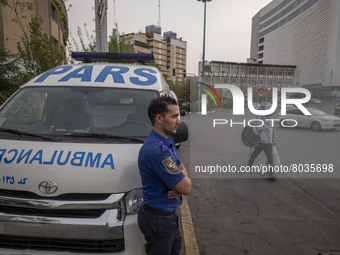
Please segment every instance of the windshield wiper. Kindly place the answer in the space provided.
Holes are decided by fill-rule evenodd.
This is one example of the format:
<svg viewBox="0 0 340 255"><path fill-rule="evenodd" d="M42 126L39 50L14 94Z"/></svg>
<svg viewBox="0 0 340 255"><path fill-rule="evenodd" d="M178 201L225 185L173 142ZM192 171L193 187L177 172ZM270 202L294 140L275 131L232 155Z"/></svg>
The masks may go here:
<svg viewBox="0 0 340 255"><path fill-rule="evenodd" d="M5 132L13 134L15 134L21 137L24 136L29 136L39 138L41 138L48 141L55 141L55 140L49 137L39 135L27 132L21 131L14 129L12 129L0 128L0 132Z"/></svg>
<svg viewBox="0 0 340 255"><path fill-rule="evenodd" d="M71 137L86 137L97 138L105 140L106 138L113 139L123 139L127 140L140 142L142 143L146 142L142 139L133 137L123 136L111 135L103 133L73 133L71 134L67 134L64 136Z"/></svg>

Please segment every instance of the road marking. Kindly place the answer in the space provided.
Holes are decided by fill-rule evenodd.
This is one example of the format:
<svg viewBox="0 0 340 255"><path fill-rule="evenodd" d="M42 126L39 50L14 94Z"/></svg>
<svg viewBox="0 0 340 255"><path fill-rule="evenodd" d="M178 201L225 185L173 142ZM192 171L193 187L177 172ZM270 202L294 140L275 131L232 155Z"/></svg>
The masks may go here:
<svg viewBox="0 0 340 255"><path fill-rule="evenodd" d="M184 196L183 197L182 205L180 207L181 218L183 231L184 240L185 248L185 254L188 255L199 255L199 252L195 233L190 212L188 203L187 198L188 197Z"/></svg>

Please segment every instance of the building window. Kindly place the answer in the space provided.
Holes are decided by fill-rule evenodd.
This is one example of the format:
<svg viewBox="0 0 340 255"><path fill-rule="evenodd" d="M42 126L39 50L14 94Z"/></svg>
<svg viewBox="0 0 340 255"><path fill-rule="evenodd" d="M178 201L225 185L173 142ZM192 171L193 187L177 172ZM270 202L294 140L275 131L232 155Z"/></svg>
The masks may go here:
<svg viewBox="0 0 340 255"><path fill-rule="evenodd" d="M259 44L265 43L264 42L264 37L263 37L259 39Z"/></svg>
<svg viewBox="0 0 340 255"><path fill-rule="evenodd" d="M229 67L223 66L221 68L221 73L229 73Z"/></svg>
<svg viewBox="0 0 340 255"><path fill-rule="evenodd" d="M239 79L239 83L242 87L243 86L247 85L247 79L245 78L241 78Z"/></svg>
<svg viewBox="0 0 340 255"><path fill-rule="evenodd" d="M275 70L271 69L269 69L267 73L268 76L274 76L275 74Z"/></svg>
<svg viewBox="0 0 340 255"><path fill-rule="evenodd" d="M204 71L207 72L211 72L211 66L209 65L210 66L205 65L204 67Z"/></svg>
<svg viewBox="0 0 340 255"><path fill-rule="evenodd" d="M212 78L210 75L205 75L205 82L209 84L210 82L211 84Z"/></svg>
<svg viewBox="0 0 340 255"><path fill-rule="evenodd" d="M230 84L237 84L237 78L231 78L230 82L232 83Z"/></svg>
<svg viewBox="0 0 340 255"><path fill-rule="evenodd" d="M240 67L240 76L243 77L247 77L248 73L248 68L246 67Z"/></svg>
<svg viewBox="0 0 340 255"><path fill-rule="evenodd" d="M57 10L53 3L51 3L51 16L53 20L57 21L57 16L58 18L57 11Z"/></svg>
<svg viewBox="0 0 340 255"><path fill-rule="evenodd" d="M229 78L227 77L222 77L222 81L221 79L222 84L228 84L229 82Z"/></svg>
<svg viewBox="0 0 340 255"><path fill-rule="evenodd" d="M240 68L236 67L231 67L230 72L232 74L238 74L238 69Z"/></svg>
<svg viewBox="0 0 340 255"><path fill-rule="evenodd" d="M293 79L287 79L286 82L287 87L288 86L292 86L293 84Z"/></svg>
<svg viewBox="0 0 340 255"><path fill-rule="evenodd" d="M277 76L281 76L281 78L284 74L283 70L278 70L277 72Z"/></svg>
<svg viewBox="0 0 340 255"><path fill-rule="evenodd" d="M255 79L249 79L249 84L254 87L255 86L257 86L257 80Z"/></svg>
<svg viewBox="0 0 340 255"><path fill-rule="evenodd" d="M257 75L257 70L255 69L249 69L249 74L253 77Z"/></svg>
<svg viewBox="0 0 340 255"><path fill-rule="evenodd" d="M219 73L220 71L220 66L212 66L212 69L211 69L213 73Z"/></svg>
<svg viewBox="0 0 340 255"><path fill-rule="evenodd" d="M220 82L220 77L218 77L214 76L213 79L213 84L219 84Z"/></svg>
<svg viewBox="0 0 340 255"><path fill-rule="evenodd" d="M295 76L294 75L294 71L286 71L286 76L291 77Z"/></svg>
<svg viewBox="0 0 340 255"><path fill-rule="evenodd" d="M262 78L263 77L266 75L266 70L262 69L260 71L259 69L259 74Z"/></svg>

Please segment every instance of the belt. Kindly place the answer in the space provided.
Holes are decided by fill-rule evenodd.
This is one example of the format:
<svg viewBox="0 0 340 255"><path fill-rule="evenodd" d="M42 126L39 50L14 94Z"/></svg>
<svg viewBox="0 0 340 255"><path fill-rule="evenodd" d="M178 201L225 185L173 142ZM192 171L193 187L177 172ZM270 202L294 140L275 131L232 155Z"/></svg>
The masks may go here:
<svg viewBox="0 0 340 255"><path fill-rule="evenodd" d="M161 211L163 210L153 208L149 206L145 203L143 201L142 206L145 210L151 214L159 216L167 216L176 215L176 210L175 210L171 212Z"/></svg>

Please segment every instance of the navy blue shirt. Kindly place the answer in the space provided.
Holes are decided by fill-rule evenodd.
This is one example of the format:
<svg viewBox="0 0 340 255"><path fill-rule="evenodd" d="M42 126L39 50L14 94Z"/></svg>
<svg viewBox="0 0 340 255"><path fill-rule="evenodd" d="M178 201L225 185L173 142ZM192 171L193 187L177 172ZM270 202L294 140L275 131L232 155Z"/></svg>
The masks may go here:
<svg viewBox="0 0 340 255"><path fill-rule="evenodd" d="M167 196L168 191L178 184L186 175L178 168L182 163L176 151L174 142L171 136L167 139L153 130L152 130L140 150L138 160L139 170L142 181L144 202L151 207L168 212L174 211L182 202L182 199L169 199Z"/></svg>

